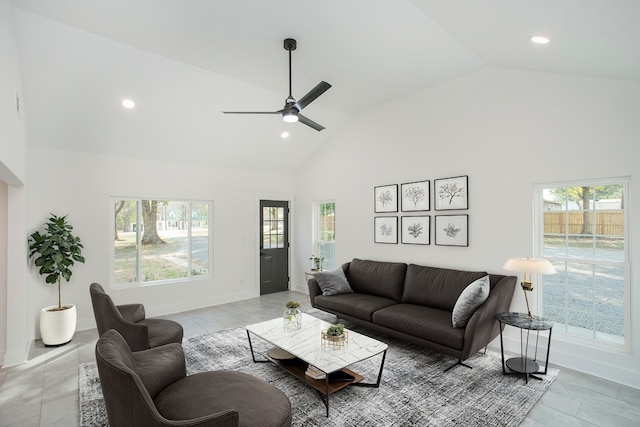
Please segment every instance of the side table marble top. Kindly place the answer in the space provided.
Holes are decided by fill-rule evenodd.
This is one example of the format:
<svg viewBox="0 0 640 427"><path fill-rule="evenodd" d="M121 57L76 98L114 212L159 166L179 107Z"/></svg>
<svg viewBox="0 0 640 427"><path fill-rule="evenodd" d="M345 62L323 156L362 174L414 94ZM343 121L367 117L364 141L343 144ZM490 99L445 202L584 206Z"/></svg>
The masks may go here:
<svg viewBox="0 0 640 427"><path fill-rule="evenodd" d="M553 322L547 320L538 316L533 316L533 319L529 319L527 313L512 312L496 313L496 318L499 322L522 329L535 330L550 330L553 326Z"/></svg>

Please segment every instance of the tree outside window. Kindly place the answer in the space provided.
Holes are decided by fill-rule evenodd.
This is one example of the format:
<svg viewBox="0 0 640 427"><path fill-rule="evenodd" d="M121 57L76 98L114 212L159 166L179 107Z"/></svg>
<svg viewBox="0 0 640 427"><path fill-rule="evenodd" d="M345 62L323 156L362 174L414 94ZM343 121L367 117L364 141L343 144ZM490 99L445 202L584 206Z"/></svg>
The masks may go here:
<svg viewBox="0 0 640 427"><path fill-rule="evenodd" d="M210 202L197 202L147 199L131 200L120 199L114 201L114 244L113 259L115 283L137 283L183 279L187 279L193 276L209 275L209 238Z"/></svg>

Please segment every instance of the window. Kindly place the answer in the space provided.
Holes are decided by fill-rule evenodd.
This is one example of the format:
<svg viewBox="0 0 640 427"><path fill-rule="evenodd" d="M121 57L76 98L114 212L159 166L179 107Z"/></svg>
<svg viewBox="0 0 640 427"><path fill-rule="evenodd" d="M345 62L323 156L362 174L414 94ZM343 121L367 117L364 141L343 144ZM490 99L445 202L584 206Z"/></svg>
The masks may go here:
<svg viewBox="0 0 640 427"><path fill-rule="evenodd" d="M130 283L143 283L192 278L190 277L210 274L209 228L211 221L210 202L118 199L114 201L114 219L113 276L115 284Z"/></svg>
<svg viewBox="0 0 640 427"><path fill-rule="evenodd" d="M557 324L553 329L579 340L587 340L593 344L609 347L629 346L630 325L629 321L628 236L627 198L628 179L591 182L566 183L538 187L537 208L540 213L538 255L550 259L558 274L541 277L542 315Z"/></svg>
<svg viewBox="0 0 640 427"><path fill-rule="evenodd" d="M324 258L322 265L322 269L329 270L336 268L335 261L335 202L332 201L314 202L314 221L313 244L314 255Z"/></svg>

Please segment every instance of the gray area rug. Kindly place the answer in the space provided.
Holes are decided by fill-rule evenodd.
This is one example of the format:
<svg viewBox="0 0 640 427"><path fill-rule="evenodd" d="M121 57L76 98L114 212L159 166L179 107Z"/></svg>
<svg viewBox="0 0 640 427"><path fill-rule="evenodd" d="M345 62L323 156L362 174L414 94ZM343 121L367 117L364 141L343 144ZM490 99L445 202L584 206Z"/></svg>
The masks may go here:
<svg viewBox="0 0 640 427"><path fill-rule="evenodd" d="M317 392L271 363L254 363L251 357L245 328L235 328L187 339L183 342L189 374L211 370L235 370L248 373L272 383L284 392L293 404L293 426L518 426L559 373L551 367L541 381L530 379L527 385L522 376L502 375L500 354L490 352L476 355L466 361L474 369L458 366L445 373L444 369L455 362L453 358L388 337L360 330L389 344L380 388L348 387L330 396L330 417L326 417L325 408ZM108 425L96 364L87 363L79 365L80 423L83 427ZM381 355L352 366L351 369L365 376L365 382L376 382ZM255 352L266 352L270 345L252 337Z"/></svg>

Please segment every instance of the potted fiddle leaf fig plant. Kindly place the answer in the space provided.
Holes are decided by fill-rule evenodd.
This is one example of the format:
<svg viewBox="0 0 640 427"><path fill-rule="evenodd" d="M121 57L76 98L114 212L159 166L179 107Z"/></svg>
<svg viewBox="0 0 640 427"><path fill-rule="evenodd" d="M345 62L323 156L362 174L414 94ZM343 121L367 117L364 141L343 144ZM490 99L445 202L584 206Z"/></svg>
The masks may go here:
<svg viewBox="0 0 640 427"><path fill-rule="evenodd" d="M72 338L76 328L77 315L75 304L62 304L61 291L61 282L63 277L68 283L72 275L72 268L76 262L85 263L85 258L81 255L83 246L79 237L73 235L73 226L68 223L67 216L52 215L44 225L44 232L36 231L29 236L29 258L35 257L34 265L39 268L38 273L44 277L46 284L58 285L58 305L49 306L42 309L40 317L40 331L43 343L47 345L62 345L68 343Z"/></svg>

